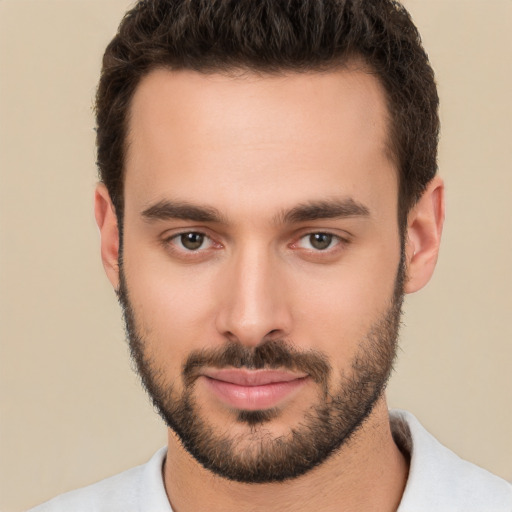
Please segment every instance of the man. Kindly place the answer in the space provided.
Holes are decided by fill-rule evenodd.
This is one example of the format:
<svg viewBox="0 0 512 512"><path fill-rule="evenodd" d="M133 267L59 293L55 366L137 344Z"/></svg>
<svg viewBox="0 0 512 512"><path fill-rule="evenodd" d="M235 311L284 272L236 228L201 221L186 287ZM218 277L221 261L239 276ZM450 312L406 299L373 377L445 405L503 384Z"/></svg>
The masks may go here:
<svg viewBox="0 0 512 512"><path fill-rule="evenodd" d="M254 510L504 511L512 509L512 486L459 458L434 440L408 412L388 412L384 391L395 357L403 294L419 290L429 281L436 263L444 215L443 182L436 175L438 100L432 71L409 16L399 4L386 0L356 1L150 0L140 2L127 15L105 54L97 100L98 162L102 179L94 197L105 269L123 307L131 352L146 388L169 429L168 444L146 464L87 488L59 497L36 510L146 510L151 511Z"/></svg>

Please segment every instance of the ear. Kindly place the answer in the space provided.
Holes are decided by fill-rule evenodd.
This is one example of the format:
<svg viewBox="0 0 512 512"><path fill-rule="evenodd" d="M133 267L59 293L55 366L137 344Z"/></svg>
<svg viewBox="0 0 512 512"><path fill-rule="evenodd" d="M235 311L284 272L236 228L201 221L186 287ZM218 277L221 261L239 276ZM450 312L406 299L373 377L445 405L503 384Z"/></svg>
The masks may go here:
<svg viewBox="0 0 512 512"><path fill-rule="evenodd" d="M434 271L437 260L445 214L444 199L444 184L441 178L437 176L431 180L422 196L409 213L407 224L406 260L407 266L407 277L405 285L405 293L412 293L424 287L429 281Z"/></svg>
<svg viewBox="0 0 512 512"><path fill-rule="evenodd" d="M105 185L101 183L96 186L94 201L95 218L100 232L101 242L101 255L104 268L108 278L115 290L117 290L119 285L119 267L118 263L119 251L119 233L115 209Z"/></svg>

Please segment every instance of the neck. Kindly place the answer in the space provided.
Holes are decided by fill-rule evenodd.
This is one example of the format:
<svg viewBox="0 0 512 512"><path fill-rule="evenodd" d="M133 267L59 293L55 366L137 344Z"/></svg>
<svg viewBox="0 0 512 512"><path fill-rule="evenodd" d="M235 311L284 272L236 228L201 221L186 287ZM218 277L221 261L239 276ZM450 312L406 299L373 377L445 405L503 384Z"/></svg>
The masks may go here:
<svg viewBox="0 0 512 512"><path fill-rule="evenodd" d="M382 397L363 425L341 449L318 467L300 477L280 483L262 484L247 484L229 481L206 470L186 452L173 432L169 430L169 446L164 471L165 487L174 512L188 512L202 510L213 512L260 512L267 512L292 510L296 512L315 510L343 512L350 510L391 512L397 509L407 480L408 464L392 439L386 402Z"/></svg>

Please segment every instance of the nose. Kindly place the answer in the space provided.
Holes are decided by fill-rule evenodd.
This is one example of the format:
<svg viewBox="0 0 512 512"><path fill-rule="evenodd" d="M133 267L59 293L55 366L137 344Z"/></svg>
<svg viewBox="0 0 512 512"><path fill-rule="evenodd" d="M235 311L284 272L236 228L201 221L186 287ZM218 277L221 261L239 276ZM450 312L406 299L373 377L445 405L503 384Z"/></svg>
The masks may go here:
<svg viewBox="0 0 512 512"><path fill-rule="evenodd" d="M216 325L218 332L229 341L237 342L249 347L254 347L270 339L282 339L290 335L292 322L290 305L287 301L284 275L278 261L278 257L263 248L253 247L246 248L233 258L226 266L223 273L223 280Z"/></svg>

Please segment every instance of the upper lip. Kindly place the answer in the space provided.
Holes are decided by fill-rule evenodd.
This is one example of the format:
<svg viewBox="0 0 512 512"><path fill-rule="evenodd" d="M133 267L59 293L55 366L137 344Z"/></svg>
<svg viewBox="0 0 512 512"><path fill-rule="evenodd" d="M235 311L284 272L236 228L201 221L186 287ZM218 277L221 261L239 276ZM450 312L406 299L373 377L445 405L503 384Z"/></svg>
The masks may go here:
<svg viewBox="0 0 512 512"><path fill-rule="evenodd" d="M307 377L307 374L281 370L265 370L229 369L217 369L211 368L203 371L202 374L207 377L217 380L241 386L255 386L266 385L274 383L288 382Z"/></svg>

